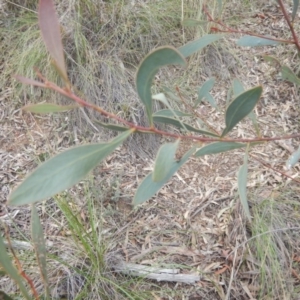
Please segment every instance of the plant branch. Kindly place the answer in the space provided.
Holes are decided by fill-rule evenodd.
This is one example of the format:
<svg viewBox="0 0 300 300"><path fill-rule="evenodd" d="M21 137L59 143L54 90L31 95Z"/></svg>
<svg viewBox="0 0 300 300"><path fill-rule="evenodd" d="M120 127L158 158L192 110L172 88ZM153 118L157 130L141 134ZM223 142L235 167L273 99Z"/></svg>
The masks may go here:
<svg viewBox="0 0 300 300"><path fill-rule="evenodd" d="M296 45L298 52L300 52L300 46L299 42L298 37L294 29L294 27L289 17L285 7L282 1L283 0L278 0L279 5L281 9L285 19L289 27L292 34L294 40L294 44Z"/></svg>
<svg viewBox="0 0 300 300"><path fill-rule="evenodd" d="M20 275L26 280L29 285L31 289L35 299L38 300L40 299L38 294L34 286L33 282L27 275L23 269L21 264L17 256L16 255L14 250L11 244L8 227L6 227L5 230L8 246L15 260L16 264L18 270Z"/></svg>
<svg viewBox="0 0 300 300"><path fill-rule="evenodd" d="M276 172L281 174L283 176L289 178L293 181L299 183L300 183L300 180L298 180L289 175L288 174L277 169L276 169L269 164L262 161L255 156L251 154L249 155L255 160L269 169L271 169Z"/></svg>
<svg viewBox="0 0 300 300"><path fill-rule="evenodd" d="M274 41L281 43L291 44L295 44L297 47L298 42L297 41L296 43L297 39L292 40L280 39L272 37L269 37L259 34L249 31L237 30L233 28L229 27L221 21L218 21L213 18L210 14L205 5L203 5L203 10L207 16L210 22L212 22L221 26L226 29L224 30L220 29L216 27L211 27L211 31L227 33L234 33L245 34L258 37L261 38Z"/></svg>
<svg viewBox="0 0 300 300"><path fill-rule="evenodd" d="M202 121L204 122L209 129L218 135L220 135L220 133L218 132L204 120L200 114L188 103L185 100L181 94L181 93L178 87L176 87L177 92L179 97L186 107Z"/></svg>
<svg viewBox="0 0 300 300"><path fill-rule="evenodd" d="M139 132L158 134L163 136L172 137L178 139L190 140L199 142L203 142L207 143L212 142L239 142L243 143L262 142L291 139L300 137L300 133L285 136L273 137L265 137L247 138L249 139L241 138L216 138L204 137L192 135L184 135L180 134L172 133L158 129L153 126L149 127L140 126L128 121L123 119L112 113L108 112L101 108L93 104L89 103L76 95L72 91L67 88L62 88L58 86L54 83L49 81L44 77L37 70L37 74L40 79L43 80L46 87L55 91L73 100L80 105L94 110L96 111L108 119L112 119L125 125Z"/></svg>

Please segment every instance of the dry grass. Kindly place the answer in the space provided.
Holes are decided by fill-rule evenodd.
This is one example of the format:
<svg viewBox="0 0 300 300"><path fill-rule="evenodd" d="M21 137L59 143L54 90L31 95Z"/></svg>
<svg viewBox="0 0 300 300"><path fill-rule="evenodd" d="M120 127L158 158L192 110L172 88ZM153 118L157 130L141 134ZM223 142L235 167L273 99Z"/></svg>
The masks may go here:
<svg viewBox="0 0 300 300"><path fill-rule="evenodd" d="M255 157L282 169L289 154L288 149L297 145L271 143L253 148L249 168L249 198L253 220L250 225L246 222L237 197L236 171L243 158L243 151L191 160L155 198L133 211L130 204L138 183L152 169L154 154L160 139L148 140L139 136L115 152L85 180L70 190L38 206L48 244L48 267L53 299L283 299L297 299L299 292L299 206L298 187L257 162ZM145 122L142 109L134 89L134 74L139 61L153 48L164 44L181 45L195 36L202 35L208 30L206 24L194 30L181 28L181 1L74 1L57 3L63 28L65 47L71 81L89 100L123 117L141 123ZM3 175L1 179L3 204L10 189L41 161L72 145L91 141L96 142L108 138L111 134L90 124L95 116L89 111L77 115L65 113L61 116L38 117L20 113L19 107L26 103L44 100L65 101L50 93L20 86L9 77L15 72L33 78L32 66L36 66L53 81L59 80L51 68L38 32L34 1L22 2L28 9L21 9L10 3L4 5L1 31L4 37L1 44L3 68L0 79L4 84L1 94L1 108L5 113L1 121L4 129L0 134L2 145L1 154ZM211 76L216 77L217 83L212 92L222 109L225 105L227 92L234 77L239 78L247 88L261 83L264 87L264 95L256 110L263 135L298 132L299 126L296 116L299 111L298 90L280 79L276 66L270 66L259 58L261 54L272 54L294 68L297 61L291 47L240 49L233 42L233 35L191 57L187 70L164 69L155 81L154 91L160 92L164 86L172 90L176 84L188 102L196 99L196 88ZM225 1L223 16L229 25L270 34L271 25L282 29L284 23L276 6L258 1ZM198 272L201 276L200 282L190 286L172 283L159 283L120 276L111 272L111 267L118 259L148 265L180 268L184 272ZM10 225L12 240L30 241L29 230L30 210L24 206L20 209L3 207L2 223ZM25 268L41 292L42 288L32 249L17 251ZM198 110L219 132L223 127L223 114L203 103ZM184 17L202 19L199 1L184 1ZM236 136L253 136L250 120L238 126ZM0 288L17 296L16 287L5 277L1 277ZM217 1L210 1L210 8L217 16ZM174 105L183 110L184 105L174 99ZM290 175L297 176L299 169L297 165ZM263 19L256 17L257 13L264 13L267 17ZM190 145L182 145L181 153Z"/></svg>

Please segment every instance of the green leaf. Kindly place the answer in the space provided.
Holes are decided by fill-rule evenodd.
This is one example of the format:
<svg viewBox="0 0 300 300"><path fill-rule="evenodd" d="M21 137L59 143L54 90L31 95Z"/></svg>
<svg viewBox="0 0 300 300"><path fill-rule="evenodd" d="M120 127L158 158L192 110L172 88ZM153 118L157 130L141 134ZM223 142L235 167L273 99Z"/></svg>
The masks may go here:
<svg viewBox="0 0 300 300"><path fill-rule="evenodd" d="M187 27L195 27L201 25L203 25L207 23L207 21L202 21L194 19L184 19L182 22L182 26Z"/></svg>
<svg viewBox="0 0 300 300"><path fill-rule="evenodd" d="M203 99L204 98L206 98L211 105L216 108L216 104L214 99L213 99L209 93L213 87L215 83L215 78L211 78L204 82L204 83L198 90L198 98L195 104L196 105L200 103ZM210 95L210 99L209 97Z"/></svg>
<svg viewBox="0 0 300 300"><path fill-rule="evenodd" d="M200 149L195 153L195 157L204 156L204 155L221 153L224 152L228 151L245 147L246 145L241 143L229 142L216 142L203 147Z"/></svg>
<svg viewBox="0 0 300 300"><path fill-rule="evenodd" d="M293 6L292 17L292 21L293 23L298 9L299 4L299 0L293 0Z"/></svg>
<svg viewBox="0 0 300 300"><path fill-rule="evenodd" d="M24 297L29 300L31 299L23 282L23 280L22 276L21 276L13 265L11 261L11 259L8 255L6 251L5 244L4 244L2 236L0 234L0 264L8 275L14 280L20 289Z"/></svg>
<svg viewBox="0 0 300 300"><path fill-rule="evenodd" d="M226 111L225 117L226 127L222 133L222 137L223 137L234 128L237 124L239 122L244 118L253 110L259 99L262 93L262 88L263 87L260 86L253 88L241 94L234 99L229 105Z"/></svg>
<svg viewBox="0 0 300 300"><path fill-rule="evenodd" d="M136 81L137 91L141 101L145 105L147 114L150 124L152 124L152 105L151 88L152 82L154 78L160 67L172 64L176 64L185 65L186 63L184 58L175 48L171 47L160 47L155 50L149 53L139 66L136 77Z"/></svg>
<svg viewBox="0 0 300 300"><path fill-rule="evenodd" d="M14 300L4 292L2 291L0 291L0 299L3 300Z"/></svg>
<svg viewBox="0 0 300 300"><path fill-rule="evenodd" d="M281 69L281 73L283 81L284 80L286 80L297 85L300 85L300 80L296 75L289 67L285 66L284 65Z"/></svg>
<svg viewBox="0 0 300 300"><path fill-rule="evenodd" d="M155 122L167 124L170 124L183 129L186 130L210 136L218 137L219 136L215 134L210 132L195 128L187 124L174 119L169 117L160 116L155 114L153 114L153 121Z"/></svg>
<svg viewBox="0 0 300 300"><path fill-rule="evenodd" d="M165 94L170 98L176 102L181 102L180 98L169 88L165 86L162 87L162 88Z"/></svg>
<svg viewBox="0 0 300 300"><path fill-rule="evenodd" d="M178 48L179 52L185 57L188 57L198 51L202 49L212 43L220 39L225 35L222 34L208 34L198 39L188 43Z"/></svg>
<svg viewBox="0 0 300 300"><path fill-rule="evenodd" d="M286 166L289 171L293 166L295 166L298 161L299 161L300 157L300 145L298 149L298 150L293 153L292 154L288 159L286 163Z"/></svg>
<svg viewBox="0 0 300 300"><path fill-rule="evenodd" d="M247 159L248 161L248 153L246 153L244 159L244 163L240 168L238 174L238 190L242 206L246 215L249 220L250 222L251 220L251 216L248 203L247 196L247 180L248 164Z"/></svg>
<svg viewBox="0 0 300 300"><path fill-rule="evenodd" d="M70 187L78 182L83 178L107 156L115 150L134 130L129 130L119 135L111 141L106 143L92 144L80 146L65 151L55 156L42 164L35 170L9 195L8 205L20 205L32 203L46 199Z"/></svg>
<svg viewBox="0 0 300 300"><path fill-rule="evenodd" d="M234 97L236 97L240 94L244 92L245 90L242 83L237 79L235 78L233 81L233 91Z"/></svg>
<svg viewBox="0 0 300 300"><path fill-rule="evenodd" d="M64 55L61 37L60 30L60 26L55 10L54 4L52 0L39 0L39 6L38 13L39 25L45 45L51 56L54 61L54 64L59 72L63 79L68 82L68 78L65 65Z"/></svg>
<svg viewBox="0 0 300 300"><path fill-rule="evenodd" d="M46 298L49 298L50 293L49 288L48 277L47 273L46 260L46 248L45 243L42 226L35 206L33 205L32 204L31 219L31 227L32 239L34 246L39 267L41 275L42 281L43 279L46 294Z"/></svg>
<svg viewBox="0 0 300 300"><path fill-rule="evenodd" d="M235 97L244 92L245 88L244 90L243 84L237 79L234 79L233 82L233 93ZM251 111L249 115L249 119L250 118L252 122L254 127L257 134L258 136L259 134L259 127L256 116L254 112L255 111Z"/></svg>
<svg viewBox="0 0 300 300"><path fill-rule="evenodd" d="M265 38L258 37L254 36L243 36L237 42L236 41L237 45L247 47L255 47L271 45L279 45L280 43L280 42L272 40Z"/></svg>
<svg viewBox="0 0 300 300"><path fill-rule="evenodd" d="M171 118L175 116L179 117L183 117L192 116L191 114L186 113L176 110L166 109L162 109L164 110L160 110L154 113L153 116L155 115L156 116L171 117Z"/></svg>
<svg viewBox="0 0 300 300"><path fill-rule="evenodd" d="M28 111L33 113L44 114L50 113L63 112L67 111L71 109L77 108L80 106L76 105L68 105L62 106L64 105L58 105L50 103L41 103L37 104L33 104L27 105L22 108L23 110Z"/></svg>
<svg viewBox="0 0 300 300"><path fill-rule="evenodd" d="M164 180L158 182L154 182L153 179L153 174L151 173L146 176L139 186L134 197L133 202L135 206L144 202L148 200L158 192L167 182L179 169L184 163L186 163L190 156L194 153L195 149L195 147L194 147L188 151L181 159L180 161L174 161L166 176Z"/></svg>
<svg viewBox="0 0 300 300"><path fill-rule="evenodd" d="M280 61L276 58L272 56L268 55L262 55L262 58L271 65L275 67L279 67L278 66L280 67L281 65Z"/></svg>
<svg viewBox="0 0 300 300"><path fill-rule="evenodd" d="M115 131L119 131L122 132L130 129L126 127L114 124L106 123L94 119L93 122L94 122L99 125L105 128L110 129Z"/></svg>
<svg viewBox="0 0 300 300"><path fill-rule="evenodd" d="M179 140L175 141L177 142L171 143L167 143L161 146L157 154L157 156L155 162L154 169L152 175L152 180L155 182L163 181L168 175L169 171L172 167L174 162L175 155L179 144Z"/></svg>
<svg viewBox="0 0 300 300"><path fill-rule="evenodd" d="M211 95L209 92L205 97L205 99L210 105L216 109L218 109L216 101Z"/></svg>

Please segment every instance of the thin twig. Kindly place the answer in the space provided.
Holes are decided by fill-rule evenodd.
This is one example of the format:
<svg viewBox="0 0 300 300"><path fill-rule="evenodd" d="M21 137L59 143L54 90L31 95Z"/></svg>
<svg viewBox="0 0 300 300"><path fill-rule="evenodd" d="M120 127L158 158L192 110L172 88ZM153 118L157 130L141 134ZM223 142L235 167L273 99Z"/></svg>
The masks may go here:
<svg viewBox="0 0 300 300"><path fill-rule="evenodd" d="M279 5L286 21L289 27L292 34L294 40L294 44L296 45L298 52L300 52L300 46L299 42L298 37L294 29L294 27L290 19L283 3L282 0L278 0Z"/></svg>
<svg viewBox="0 0 300 300"><path fill-rule="evenodd" d="M188 103L185 100L180 91L178 87L176 85L176 90L178 94L179 97L185 106L195 115L204 122L207 127L212 131L216 133L218 135L220 135L220 133L215 130L211 125L207 123L207 121L203 119L201 115Z"/></svg>
<svg viewBox="0 0 300 300"><path fill-rule="evenodd" d="M8 246L15 260L16 264L18 270L20 275L26 280L29 285L31 289L35 299L38 300L40 299L38 294L34 286L33 282L27 275L23 269L21 264L17 256L16 255L14 250L11 244L8 227L6 227L5 230L6 237L8 244Z"/></svg>
<svg viewBox="0 0 300 300"><path fill-rule="evenodd" d="M203 6L203 10L207 16L210 22L212 22L221 26L224 28L225 28L225 30L217 28L218 27L211 27L211 31L227 33L234 33L245 34L258 37L261 38L274 41L281 43L291 44L295 44L297 47L297 43L295 39L293 40L280 39L272 37L269 37L259 34L249 31L237 30L233 28L229 27L221 21L218 21L213 18L209 13L205 5Z"/></svg>

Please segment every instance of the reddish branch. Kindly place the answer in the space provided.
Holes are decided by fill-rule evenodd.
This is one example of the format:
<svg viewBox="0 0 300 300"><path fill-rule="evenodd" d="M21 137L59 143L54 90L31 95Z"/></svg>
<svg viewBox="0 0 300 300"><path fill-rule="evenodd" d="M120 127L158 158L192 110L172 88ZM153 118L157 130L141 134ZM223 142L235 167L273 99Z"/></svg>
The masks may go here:
<svg viewBox="0 0 300 300"><path fill-rule="evenodd" d="M16 264L18 270L20 275L26 280L29 285L34 296L34 299L38 300L40 299L38 294L34 286L33 282L27 275L23 269L21 264L18 258L15 253L13 248L11 244L10 238L9 236L8 227L6 227L5 230L7 240L9 248L15 260Z"/></svg>
<svg viewBox="0 0 300 300"><path fill-rule="evenodd" d="M237 30L233 28L229 27L221 21L220 20L216 20L212 17L207 8L204 4L203 6L203 10L207 16L207 17L209 21L219 25L225 29L221 29L216 27L211 27L211 31L227 33L235 33L244 34L261 38L287 44L295 44L298 50L299 50L298 46L299 46L298 40L292 25L290 22L289 18L285 10L283 10L283 14L289 25L292 33L293 35L293 40L280 39L272 37L269 37L249 31ZM281 0L278 2L282 2Z"/></svg>
<svg viewBox="0 0 300 300"><path fill-rule="evenodd" d="M281 9L285 19L289 27L292 34L294 40L294 44L296 45L298 52L300 52L300 47L298 37L294 29L293 25L282 1L283 0L278 0L279 5Z"/></svg>
<svg viewBox="0 0 300 300"><path fill-rule="evenodd" d="M159 135L171 137L178 139L182 139L203 142L238 142L247 143L258 142L262 142L291 139L300 137L300 133L285 136L275 137L258 137L249 139L241 138L229 139L231 138L214 138L204 137L192 135L184 135L173 133L168 132L155 128L154 126L150 127L146 127L138 125L123 119L112 113L108 112L101 108L93 104L87 102L79 97L67 88L62 88L58 86L54 83L50 82L38 72L37 73L39 78L43 81L47 88L51 89L73 100L81 106L92 109L108 119L112 119L125 125L136 131L147 133L159 134Z"/></svg>

